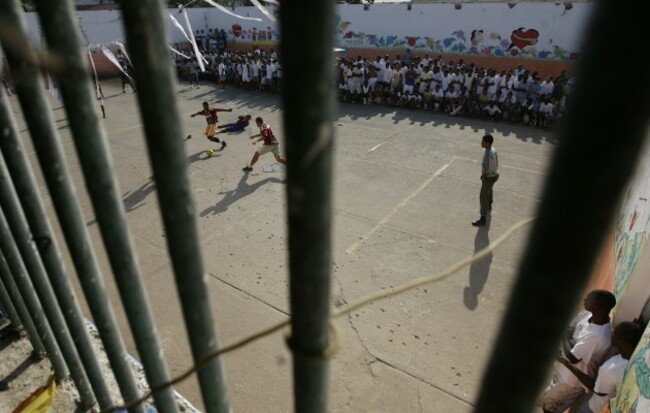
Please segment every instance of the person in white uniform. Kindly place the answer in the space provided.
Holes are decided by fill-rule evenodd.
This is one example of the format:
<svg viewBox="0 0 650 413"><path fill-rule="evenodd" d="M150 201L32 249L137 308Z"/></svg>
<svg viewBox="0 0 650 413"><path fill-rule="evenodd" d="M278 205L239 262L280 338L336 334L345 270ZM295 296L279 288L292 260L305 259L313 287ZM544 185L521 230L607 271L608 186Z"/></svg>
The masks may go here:
<svg viewBox="0 0 650 413"><path fill-rule="evenodd" d="M573 371L580 371L594 380L599 367L611 345L612 327L609 314L616 304L616 298L611 292L604 290L592 290L583 301L584 310L578 314L573 323L575 327L569 330L567 336L563 342L563 356L573 367ZM542 394L539 403L545 413L563 413L586 395L586 389L574 373L562 363L558 361L555 366L553 378L551 383Z"/></svg>
<svg viewBox="0 0 650 413"><path fill-rule="evenodd" d="M591 396L578 411L578 413L601 413L610 400L616 395L618 384L622 381L626 367L630 358L634 352L643 334L643 330L641 326L634 322L624 321L617 325L612 336L612 345L620 353L608 359L598 370L597 378L595 379L584 373L575 367L570 361L563 357L558 359L559 362L569 369L584 386L591 391Z"/></svg>

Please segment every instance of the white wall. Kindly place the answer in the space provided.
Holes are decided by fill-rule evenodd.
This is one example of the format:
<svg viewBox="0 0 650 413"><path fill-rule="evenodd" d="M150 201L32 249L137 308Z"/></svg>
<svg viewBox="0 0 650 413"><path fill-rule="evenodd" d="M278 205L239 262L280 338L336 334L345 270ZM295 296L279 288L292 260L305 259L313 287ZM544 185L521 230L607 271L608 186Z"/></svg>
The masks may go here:
<svg viewBox="0 0 650 413"><path fill-rule="evenodd" d="M505 3L463 3L461 10L456 10L453 3L435 3L431 4L412 4L410 11L405 4L372 4L366 12L362 5L338 5L335 33L338 44L342 47L359 47L383 50L399 51L409 47L419 52L473 54L498 57L514 55L527 58L568 60L580 54L581 35L592 7L592 3L575 3L570 11L561 4L549 3L519 3L512 9ZM194 30L226 29L230 42L251 42L255 33L264 32L264 39L261 44L279 41L278 24L272 22L254 7L237 7L233 12L245 16L262 18L261 22L241 20L213 8L188 9L191 24ZM120 11L79 11L78 16L88 43L104 43L116 40L124 40ZM40 45L40 36L35 14L29 12L30 30L33 41ZM169 31L172 42L183 42L184 38L178 29L169 23ZM517 42L516 35L521 39L536 34L535 40ZM168 12L180 19L176 9L169 9ZM266 39L267 31L271 33L272 40ZM269 6L271 11L277 13L273 6Z"/></svg>
<svg viewBox="0 0 650 413"><path fill-rule="evenodd" d="M405 4L371 5L367 11L361 5L347 5L338 7L340 18L337 27L337 36L342 47L369 47L395 49L411 48L422 52L441 53L478 54L490 56L512 56L545 59L567 59L580 51L581 35L592 7L590 3L575 3L570 11L561 4L549 3L519 3L512 9L505 3L463 3L461 10L456 10L453 3L437 4L412 4L410 11ZM517 34L521 38L537 33L536 42L532 44L513 42L512 34L519 29L523 29ZM477 35L472 42L471 36L474 30Z"/></svg>
<svg viewBox="0 0 650 413"><path fill-rule="evenodd" d="M209 28L223 28L229 32L230 41L250 41L253 28L266 30L269 26L274 33L274 40L278 40L276 26L255 7L236 7L234 12L242 16L262 18L263 22L257 22L241 20L223 13L215 8L187 8L190 22L193 30L203 30L207 32ZM107 43L114 41L125 41L121 12L117 10L95 10L91 11L77 11L77 15L81 24L82 34L86 43L94 44ZM168 25L169 37L173 43L186 41L180 30L173 25L168 15L172 14L181 24L185 29L185 24L181 14L179 14L177 9L168 9L165 14ZM40 27L37 13L26 13L30 38L35 45L40 46L41 42ZM234 24L239 24L243 27L241 36L236 38L232 32L232 28Z"/></svg>

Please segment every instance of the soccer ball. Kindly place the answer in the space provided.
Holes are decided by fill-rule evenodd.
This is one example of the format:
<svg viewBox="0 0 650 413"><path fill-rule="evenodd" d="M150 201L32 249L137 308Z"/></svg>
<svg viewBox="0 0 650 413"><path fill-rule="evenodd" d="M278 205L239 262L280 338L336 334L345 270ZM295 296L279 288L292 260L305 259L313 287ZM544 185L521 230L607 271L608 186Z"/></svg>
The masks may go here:
<svg viewBox="0 0 650 413"><path fill-rule="evenodd" d="M206 153L207 157L211 157L215 155L215 152L211 149L207 150Z"/></svg>

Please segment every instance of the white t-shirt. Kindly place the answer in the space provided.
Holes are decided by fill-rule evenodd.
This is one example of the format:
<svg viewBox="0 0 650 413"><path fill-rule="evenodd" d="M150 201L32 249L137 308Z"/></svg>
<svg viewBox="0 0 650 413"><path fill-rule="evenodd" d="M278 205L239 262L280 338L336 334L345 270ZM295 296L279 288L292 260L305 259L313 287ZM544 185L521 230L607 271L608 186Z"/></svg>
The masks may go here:
<svg viewBox="0 0 650 413"><path fill-rule="evenodd" d="M493 95L495 95L497 91L497 87L500 81L494 77L490 77L486 80L486 84L489 85L488 88L488 94Z"/></svg>
<svg viewBox="0 0 650 413"><path fill-rule="evenodd" d="M541 86L540 95L549 95L552 93L554 86L553 82L548 81L544 81L539 85Z"/></svg>
<svg viewBox="0 0 650 413"><path fill-rule="evenodd" d="M591 377L596 377L597 370L611 345L612 328L611 323L600 325L588 322L592 315L589 311L584 310L577 315L574 321L576 326L572 337L574 344L571 352L575 358L581 360L573 366ZM581 383L573 373L560 363L556 363L556 370L560 379L566 384L578 387L582 386Z"/></svg>
<svg viewBox="0 0 650 413"><path fill-rule="evenodd" d="M464 86L467 88L468 92L471 88L473 84L474 79L474 75L470 74L466 74L464 80Z"/></svg>
<svg viewBox="0 0 650 413"><path fill-rule="evenodd" d="M450 74L449 73L446 77L443 73L442 78L442 88L445 92L447 90L452 80L452 75Z"/></svg>
<svg viewBox="0 0 650 413"><path fill-rule="evenodd" d="M435 73L434 71L432 78L431 89L433 92L435 85L441 85L442 81L443 74L440 72Z"/></svg>
<svg viewBox="0 0 650 413"><path fill-rule="evenodd" d="M344 70L344 76L347 81L351 80L353 72L352 71L349 67L346 67Z"/></svg>
<svg viewBox="0 0 650 413"><path fill-rule="evenodd" d="M544 103L540 104L539 112L543 113L544 114L552 114L554 109L554 107L553 103L547 102L549 103Z"/></svg>
<svg viewBox="0 0 650 413"><path fill-rule="evenodd" d="M421 84L421 88L429 88L429 84L431 81L433 77L433 73L432 71L428 71L421 74L420 80Z"/></svg>
<svg viewBox="0 0 650 413"><path fill-rule="evenodd" d="M497 105L488 105L483 109L491 115L493 115L497 113L501 113L501 111Z"/></svg>
<svg viewBox="0 0 650 413"><path fill-rule="evenodd" d="M444 97L444 93L441 88L437 91L434 89L433 93L432 91L432 96L436 98L442 98Z"/></svg>
<svg viewBox="0 0 650 413"><path fill-rule="evenodd" d="M617 391L617 387L623 378L625 369L628 363L620 354L609 359L600 367L594 389L594 393L589 401L589 407L592 412L600 413L611 398L615 396ZM600 396L596 393L605 394L605 396Z"/></svg>
<svg viewBox="0 0 650 413"><path fill-rule="evenodd" d="M458 94L450 88L445 94L445 97L448 99L454 99L458 97Z"/></svg>
<svg viewBox="0 0 650 413"><path fill-rule="evenodd" d="M391 79L392 79L393 71L391 68L384 68L383 72L382 73L382 81L386 83L390 83Z"/></svg>

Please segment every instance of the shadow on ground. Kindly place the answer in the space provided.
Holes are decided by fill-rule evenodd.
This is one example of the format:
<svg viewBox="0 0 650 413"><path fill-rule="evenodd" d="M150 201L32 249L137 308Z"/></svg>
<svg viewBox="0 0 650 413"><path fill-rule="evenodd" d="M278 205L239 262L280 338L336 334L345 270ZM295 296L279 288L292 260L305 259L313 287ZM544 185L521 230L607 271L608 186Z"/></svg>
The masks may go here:
<svg viewBox="0 0 650 413"><path fill-rule="evenodd" d="M472 263L469 272L469 286L465 287L463 300L466 307L470 310L475 310L478 306L478 299L487 281L493 257L493 253L491 251L488 255L479 260ZM474 254L489 246L490 242L489 237L489 230L490 224L488 220L488 225L478 228L474 242Z"/></svg>
<svg viewBox="0 0 650 413"><path fill-rule="evenodd" d="M251 185L247 183L250 174L244 172L236 188L232 190L218 193L225 196L213 206L206 209L200 213L201 218L208 215L215 215L226 211L231 205L254 192L263 185L271 183L285 183L285 181L278 178L272 177L266 178Z"/></svg>

